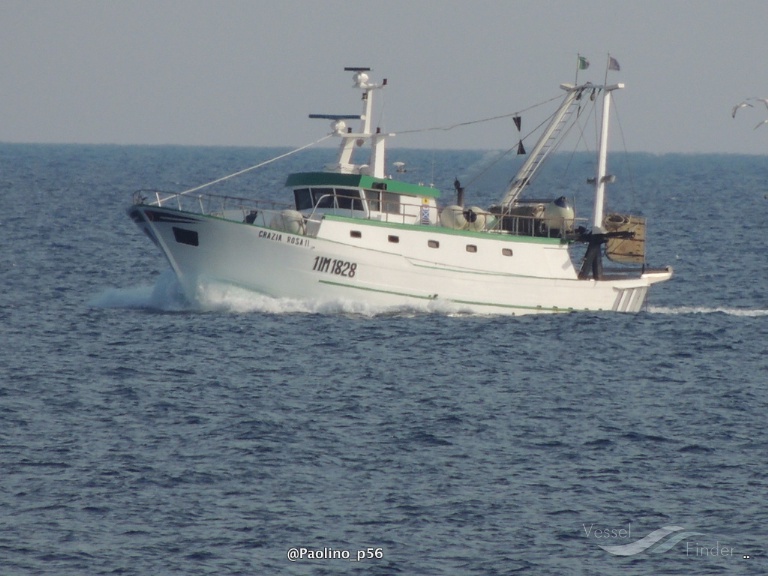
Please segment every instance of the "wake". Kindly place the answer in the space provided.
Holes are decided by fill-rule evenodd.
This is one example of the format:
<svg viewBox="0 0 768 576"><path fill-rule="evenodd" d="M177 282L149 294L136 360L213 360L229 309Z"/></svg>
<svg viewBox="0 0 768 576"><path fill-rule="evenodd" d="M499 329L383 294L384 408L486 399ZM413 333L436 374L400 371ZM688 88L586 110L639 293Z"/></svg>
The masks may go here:
<svg viewBox="0 0 768 576"><path fill-rule="evenodd" d="M427 301L407 306L387 306L343 299L324 300L310 299L276 298L256 293L240 287L218 283L206 283L198 286L195 301L191 302L186 298L174 273L169 269L162 273L153 285L144 285L126 288L109 288L91 300L90 305L98 308L133 309L162 312L219 312L239 314L259 313L276 314L345 314L369 317L384 316L409 316L425 314L436 314L448 316L473 315L458 305L439 300ZM660 306L648 306L647 313L663 315L721 314L739 317L768 317L768 309L757 309L726 307L686 306L674 307Z"/></svg>
<svg viewBox="0 0 768 576"><path fill-rule="evenodd" d="M687 306L677 307L670 307L648 306L648 312L652 314L666 314L670 315L693 314L714 314L718 313L732 316L745 317L757 317L768 316L768 309L752 309L742 308L720 307Z"/></svg>

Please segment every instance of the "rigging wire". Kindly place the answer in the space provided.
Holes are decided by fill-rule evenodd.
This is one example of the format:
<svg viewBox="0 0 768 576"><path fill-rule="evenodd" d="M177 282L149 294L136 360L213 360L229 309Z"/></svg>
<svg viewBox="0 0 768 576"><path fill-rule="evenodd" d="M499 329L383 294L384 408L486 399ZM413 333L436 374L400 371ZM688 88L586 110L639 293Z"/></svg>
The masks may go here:
<svg viewBox="0 0 768 576"><path fill-rule="evenodd" d="M178 193L177 196L181 196L187 194L192 193L213 185L241 175L253 170L260 168L266 165L294 154L313 146L333 136L335 134L328 134L315 141L260 163L228 175Z"/></svg>
<svg viewBox="0 0 768 576"><path fill-rule="evenodd" d="M540 106L545 105L555 100L559 100L562 96L558 95L545 101L533 105L519 111L506 114L448 125L399 131L395 131L396 134L405 134L420 133L434 131L449 131L455 128L476 124L502 119L512 117L529 111Z"/></svg>
<svg viewBox="0 0 768 576"><path fill-rule="evenodd" d="M485 174L494 166L502 160L514 150L518 149L518 143L515 143L513 146L499 154L498 157L489 164L484 169L479 171L465 186L465 188L470 186ZM554 114L546 118L524 136L520 139L524 141L539 130L544 125L549 122ZM505 115L494 118L506 118L513 115ZM483 122L491 119L478 121L476 122Z"/></svg>
<svg viewBox="0 0 768 576"><path fill-rule="evenodd" d="M469 187L509 154L518 147L517 143L510 148L504 151L486 167L482 170L471 180L467 183L465 187ZM549 103L555 100L559 100L562 96L557 96L529 107L517 113L498 116L481 120L454 125L453 127L493 120L501 118L505 118L526 112L532 109ZM544 119L524 136L520 140L524 141L541 129L541 127L550 122L556 112ZM575 121L567 128L566 133L570 131L576 123ZM554 151L558 148L562 142L562 138L555 146Z"/></svg>
<svg viewBox="0 0 768 576"><path fill-rule="evenodd" d="M631 203L633 207L634 211L637 206L637 191L634 179L634 174L631 163L629 160L628 152L622 123L620 119L618 106L614 100L614 106L615 114L621 138L624 155L624 165L627 172L631 197Z"/></svg>
<svg viewBox="0 0 768 576"><path fill-rule="evenodd" d="M581 106L577 112L575 121L568 130L568 133L574 126L578 128L578 138L571 153L566 167L564 172L568 173L580 145L584 145L584 151L592 154L593 150L588 140L589 135L585 129L591 118L595 123L595 128L597 125L597 118L595 101L590 99L591 103L587 105ZM580 121L584 118L583 122Z"/></svg>

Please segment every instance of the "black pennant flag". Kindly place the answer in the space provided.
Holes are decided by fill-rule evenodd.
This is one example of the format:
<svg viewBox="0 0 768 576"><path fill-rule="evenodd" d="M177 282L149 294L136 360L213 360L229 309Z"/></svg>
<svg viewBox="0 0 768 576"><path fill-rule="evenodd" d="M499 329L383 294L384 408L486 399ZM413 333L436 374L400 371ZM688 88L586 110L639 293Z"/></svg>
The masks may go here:
<svg viewBox="0 0 768 576"><path fill-rule="evenodd" d="M522 139L521 141L520 139L518 146L517 154L520 155L525 155L526 153L526 151L523 145Z"/></svg>
<svg viewBox="0 0 768 576"><path fill-rule="evenodd" d="M513 119L514 122L518 131L522 130L521 129L521 117L519 116L514 116Z"/></svg>

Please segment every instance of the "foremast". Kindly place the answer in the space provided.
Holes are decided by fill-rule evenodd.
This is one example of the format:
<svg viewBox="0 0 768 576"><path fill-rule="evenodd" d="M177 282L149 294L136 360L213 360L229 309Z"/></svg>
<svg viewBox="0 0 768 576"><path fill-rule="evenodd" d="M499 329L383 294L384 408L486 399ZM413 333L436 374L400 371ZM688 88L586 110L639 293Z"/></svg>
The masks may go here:
<svg viewBox="0 0 768 576"><path fill-rule="evenodd" d="M347 174L361 174L381 178L386 177L385 166L385 146L386 138L394 134L382 133L378 127L373 132L372 127L373 96L375 91L381 89L388 84L386 78L379 84L369 82L368 67L346 67L344 71L353 72L354 87L362 91L363 110L361 115L309 114L310 118L330 119L333 134L341 138L338 163L326 165L326 171ZM355 148L363 147L368 142L371 149L368 164L354 164L353 157ZM345 120L361 120L359 132L353 132L351 127L347 127Z"/></svg>

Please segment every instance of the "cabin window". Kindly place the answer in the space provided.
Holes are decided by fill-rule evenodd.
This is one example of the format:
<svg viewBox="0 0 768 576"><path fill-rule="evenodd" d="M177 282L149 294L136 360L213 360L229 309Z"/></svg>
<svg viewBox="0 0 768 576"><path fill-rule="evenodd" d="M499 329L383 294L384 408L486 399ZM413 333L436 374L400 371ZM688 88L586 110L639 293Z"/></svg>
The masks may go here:
<svg viewBox="0 0 768 576"><path fill-rule="evenodd" d="M475 245L470 244L466 245L466 251L472 253L476 253L477 251L477 246Z"/></svg>
<svg viewBox="0 0 768 576"><path fill-rule="evenodd" d="M361 238L362 236L361 231L351 230L350 232L350 236L353 238Z"/></svg>
<svg viewBox="0 0 768 576"><path fill-rule="evenodd" d="M400 214L401 212L400 195L395 193L387 192L382 192L382 199L381 197L382 205L382 212L393 214Z"/></svg>
<svg viewBox="0 0 768 576"><path fill-rule="evenodd" d="M313 188L312 191L314 202L317 208L334 208L334 188Z"/></svg>
<svg viewBox="0 0 768 576"><path fill-rule="evenodd" d="M507 256L513 256L513 250L509 248L503 248L502 251L502 255Z"/></svg>
<svg viewBox="0 0 768 576"><path fill-rule="evenodd" d="M294 190L296 209L299 211L313 209L313 203L312 198L309 188L299 189Z"/></svg>
<svg viewBox="0 0 768 576"><path fill-rule="evenodd" d="M439 248L439 242L434 240L428 240L428 246L431 248Z"/></svg>
<svg viewBox="0 0 768 576"><path fill-rule="evenodd" d="M399 236L391 235L388 236L388 241L391 243L399 243Z"/></svg>
<svg viewBox="0 0 768 576"><path fill-rule="evenodd" d="M369 210L373 212L377 212L381 211L380 198L380 192L372 190L365 190L365 197L367 201Z"/></svg>
<svg viewBox="0 0 768 576"><path fill-rule="evenodd" d="M343 189L336 189L336 195L337 205L339 209L354 210L362 210L362 202L360 199L360 194L359 190Z"/></svg>

